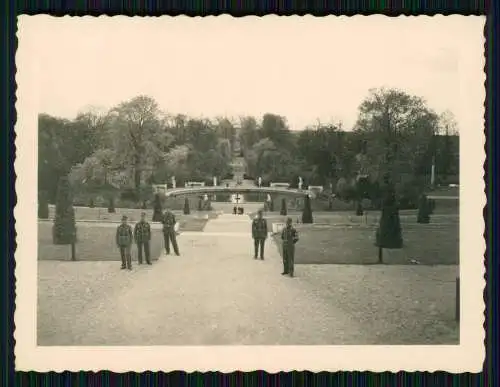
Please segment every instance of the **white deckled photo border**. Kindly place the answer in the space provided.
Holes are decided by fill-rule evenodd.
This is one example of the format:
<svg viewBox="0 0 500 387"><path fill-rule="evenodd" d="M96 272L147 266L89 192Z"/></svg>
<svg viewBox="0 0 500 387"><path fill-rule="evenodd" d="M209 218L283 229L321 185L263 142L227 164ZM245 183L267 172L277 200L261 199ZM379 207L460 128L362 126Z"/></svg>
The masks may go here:
<svg viewBox="0 0 500 387"><path fill-rule="evenodd" d="M181 346L105 347L37 347L37 137L38 93L37 74L44 70L37 67L37 51L44 49L37 40L37 30L49 16L43 15L18 17L18 50L16 54L17 111L15 164L17 204L14 210L17 248L15 255L16 298L15 319L15 356L16 370L46 372L111 370L115 372L138 371L208 371L217 370L222 372L264 370L271 372L295 370L326 371L419 371L480 372L485 358L484 304L485 272L484 260L485 248L483 210L487 201L484 189L485 135L483 129L460 132L460 268L461 302L460 345L408 346L210 346L189 347ZM463 79L462 89L474 106L484 112L485 90L484 84L474 85ZM484 67L484 56L470 57L461 66ZM377 14L376 16L353 16L377 23L387 23L389 18ZM484 52L484 35L471 37L478 40L478 53ZM313 16L295 17L302 23L318 22ZM240 23L254 23L257 17L240 18ZM71 22L72 17L62 17L53 22L66 23ZM481 19L484 28L485 17L446 16L447 17ZM110 22L127 16L102 17ZM231 17L225 15L217 18L222 23ZM322 18L322 22L327 23L331 17ZM271 20L278 16L265 16ZM163 18L150 18L157 22Z"/></svg>

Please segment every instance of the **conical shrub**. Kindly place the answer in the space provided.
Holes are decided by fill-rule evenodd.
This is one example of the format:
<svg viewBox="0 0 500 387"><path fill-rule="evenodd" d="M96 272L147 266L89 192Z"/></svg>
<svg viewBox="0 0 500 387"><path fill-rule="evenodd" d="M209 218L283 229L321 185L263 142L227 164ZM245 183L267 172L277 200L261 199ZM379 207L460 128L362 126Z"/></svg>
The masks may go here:
<svg viewBox="0 0 500 387"><path fill-rule="evenodd" d="M112 197L110 197L108 207L108 213L115 213L116 211L114 202L114 198Z"/></svg>
<svg viewBox="0 0 500 387"><path fill-rule="evenodd" d="M163 218L163 212L161 200L159 193L155 194L153 212L152 222L161 222Z"/></svg>
<svg viewBox="0 0 500 387"><path fill-rule="evenodd" d="M382 205L382 212L379 226L376 233L376 244L379 248L396 249L402 248L403 243L399 212L394 189L391 184L387 186Z"/></svg>
<svg viewBox="0 0 500 387"><path fill-rule="evenodd" d="M429 200L425 194L422 194L419 199L419 203L417 219L417 223L426 224L430 223L431 205L430 201Z"/></svg>
<svg viewBox="0 0 500 387"><path fill-rule="evenodd" d="M286 199L284 198L282 198L281 205L280 215L286 216L287 214L287 206Z"/></svg>
<svg viewBox="0 0 500 387"><path fill-rule="evenodd" d="M312 224L313 222L311 203L309 195L306 195L305 198L304 202L304 206L302 214L302 223L307 224Z"/></svg>
<svg viewBox="0 0 500 387"><path fill-rule="evenodd" d="M183 213L186 215L190 214L190 210L189 201L187 197L186 196L184 204Z"/></svg>
<svg viewBox="0 0 500 387"><path fill-rule="evenodd" d="M53 229L53 243L57 245L62 245L71 244L76 242L76 227L72 196L69 181L65 176L59 179L56 201L55 214Z"/></svg>

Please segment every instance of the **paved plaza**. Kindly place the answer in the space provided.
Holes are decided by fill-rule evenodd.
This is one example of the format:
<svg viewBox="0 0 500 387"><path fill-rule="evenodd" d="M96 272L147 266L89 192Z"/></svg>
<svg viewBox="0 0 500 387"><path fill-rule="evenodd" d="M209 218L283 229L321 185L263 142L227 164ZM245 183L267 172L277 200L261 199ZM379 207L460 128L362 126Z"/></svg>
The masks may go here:
<svg viewBox="0 0 500 387"><path fill-rule="evenodd" d="M267 242L265 261L253 260L253 244L250 231L250 218L226 213L208 222L203 232L184 232L178 238L181 256L163 255L151 266L135 266L132 272L119 270L119 262L73 262L39 261L38 345L262 345L425 344L458 343L458 329L454 320L454 293L456 266L297 265L295 278L281 277L282 263L278 248L270 237Z"/></svg>

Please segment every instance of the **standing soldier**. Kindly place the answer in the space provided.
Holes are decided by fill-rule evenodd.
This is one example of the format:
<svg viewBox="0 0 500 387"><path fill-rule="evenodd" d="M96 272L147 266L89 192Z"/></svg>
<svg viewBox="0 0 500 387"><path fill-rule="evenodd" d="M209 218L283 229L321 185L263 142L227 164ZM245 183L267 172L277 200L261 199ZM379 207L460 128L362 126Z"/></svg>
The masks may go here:
<svg viewBox="0 0 500 387"><path fill-rule="evenodd" d="M171 211L167 209L165 212L163 220L163 231L165 247L167 255L170 254L170 242L171 242L175 253L178 257L180 255L179 252L176 237L175 225L176 223L175 215Z"/></svg>
<svg viewBox="0 0 500 387"><path fill-rule="evenodd" d="M254 240L254 259L257 259L259 250L260 245L260 259L264 261L264 249L265 241L268 235L267 225L267 221L263 217L263 211L259 209L258 216L252 222L252 236Z"/></svg>
<svg viewBox="0 0 500 387"><path fill-rule="evenodd" d="M296 230L292 225L292 218L288 216L286 223L286 227L283 229L281 237L283 245L283 258L284 270L282 276L287 274L291 277L295 276L294 275L294 261L295 245L299 239L298 234Z"/></svg>
<svg viewBox="0 0 500 387"><path fill-rule="evenodd" d="M127 216L122 216L122 223L118 227L116 233L116 242L117 246L120 250L122 264L120 269L126 269L131 270L131 247L133 240L133 235L131 226L127 222Z"/></svg>
<svg viewBox="0 0 500 387"><path fill-rule="evenodd" d="M135 225L134 232L134 238L137 245L138 251L138 264L142 264L142 251L144 247L144 249L146 264L151 265L150 253L150 249L151 231L150 224L146 220L146 213L142 211L141 216L141 220Z"/></svg>

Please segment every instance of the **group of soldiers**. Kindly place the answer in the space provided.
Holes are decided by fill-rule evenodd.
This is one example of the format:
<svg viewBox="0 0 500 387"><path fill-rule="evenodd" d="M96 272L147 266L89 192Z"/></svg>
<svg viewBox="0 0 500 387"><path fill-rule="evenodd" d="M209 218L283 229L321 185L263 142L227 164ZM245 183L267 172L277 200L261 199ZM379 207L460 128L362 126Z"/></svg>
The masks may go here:
<svg viewBox="0 0 500 387"><path fill-rule="evenodd" d="M131 251L133 243L137 244L138 260L140 266L143 262L143 252L144 250L146 264L151 265L150 243L151 239L151 227L149 223L146 219L146 213L142 211L140 221L136 223L134 230L128 223L128 217L124 215L122 218L122 222L118 227L116 233L116 244L120 251L121 259L121 269L125 269L132 270L132 264ZM297 231L292 225L292 218L288 217L286 221L286 225L281 233L283 257L283 270L282 275L294 276L294 268L295 246L299 239ZM264 260L264 252L265 242L268 236L267 220L263 218L263 211L259 209L257 217L252 222L252 237L254 241L254 259ZM170 255L170 243L176 255L180 255L176 237L177 231L175 226L177 222L174 214L168 209L164 214L162 218L164 242L166 253Z"/></svg>
<svg viewBox="0 0 500 387"><path fill-rule="evenodd" d="M245 208L241 207L234 206L233 209L233 214L236 215L243 215L244 211L244 209Z"/></svg>
<svg viewBox="0 0 500 387"><path fill-rule="evenodd" d="M144 250L146 264L151 265L150 243L151 239L151 227L149 223L146 219L146 213L142 211L140 221L136 223L134 230L128 223L128 217L124 215L122 218L122 222L118 227L116 233L116 244L120 251L121 259L121 269L132 270L132 264L131 251L134 241L137 245L138 259L139 266L143 263L143 252ZM164 242L166 253L170 255L170 243L176 255L180 255L176 237L176 220L175 216L171 211L167 210L164 214L162 218Z"/></svg>
<svg viewBox="0 0 500 387"><path fill-rule="evenodd" d="M281 232L283 263L284 270L281 274L284 275L294 276L295 245L299 239L297 230L292 225L292 218L288 217L286 221L286 225ZM267 220L263 218L263 211L259 210L256 218L252 222L252 237L254 241L254 259L264 260L264 250L265 242L268 236Z"/></svg>

